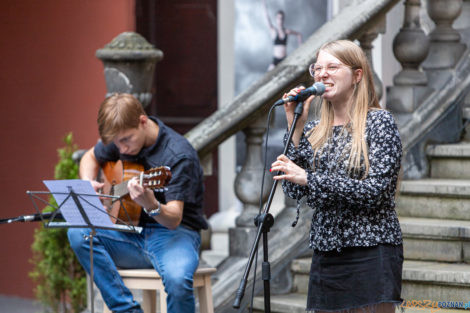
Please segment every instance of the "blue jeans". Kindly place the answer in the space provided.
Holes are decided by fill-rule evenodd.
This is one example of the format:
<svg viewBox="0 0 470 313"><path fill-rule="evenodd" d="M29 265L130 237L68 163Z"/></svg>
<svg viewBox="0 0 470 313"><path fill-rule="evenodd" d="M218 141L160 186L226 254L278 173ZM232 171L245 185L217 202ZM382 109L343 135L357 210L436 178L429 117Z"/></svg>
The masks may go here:
<svg viewBox="0 0 470 313"><path fill-rule="evenodd" d="M199 259L200 236L198 232L186 228L180 225L176 230L170 230L158 224L147 224L141 234L128 233L119 231L97 229L96 234L93 238L93 261L94 281L100 291L103 298L109 309L115 312L129 312L142 313L139 303L135 301L130 291L124 284L116 268L155 268L161 276L167 295L167 305L169 313L195 313L195 301L193 291L193 275L198 265ZM67 233L71 246L85 270L90 274L90 250L89 241L84 238L90 234L89 228L70 228Z"/></svg>

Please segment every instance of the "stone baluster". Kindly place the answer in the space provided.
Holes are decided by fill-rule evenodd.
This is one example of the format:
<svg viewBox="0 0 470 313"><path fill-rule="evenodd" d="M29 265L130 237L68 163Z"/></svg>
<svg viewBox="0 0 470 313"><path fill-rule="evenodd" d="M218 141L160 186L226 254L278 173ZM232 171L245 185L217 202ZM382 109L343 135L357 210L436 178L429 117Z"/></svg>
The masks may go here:
<svg viewBox="0 0 470 313"><path fill-rule="evenodd" d="M405 6L405 14L403 26L394 39L393 44L393 49L396 59L400 62L402 69L398 74L394 76L394 86L387 87L387 108L398 113L412 113L429 93L433 90L428 87L428 80L425 72L420 69L420 65L427 57L429 50L429 39L425 34L421 27L419 13L421 4L419 0L406 0L404 4Z"/></svg>
<svg viewBox="0 0 470 313"><path fill-rule="evenodd" d="M430 36L431 41L429 54L427 58L423 63L423 68L429 73L436 76L437 80L439 79L440 71L453 68L462 55L466 48L466 45L460 42L460 35L452 26L455 19L461 14L463 5L462 0L428 0L427 7L428 15L436 25ZM436 82L433 77L432 81Z"/></svg>
<svg viewBox="0 0 470 313"><path fill-rule="evenodd" d="M259 213L259 203L264 162L262 155L263 137L266 131L266 118L265 115L243 130L245 135L246 151L245 161L240 172L237 174L234 185L236 195L243 205L242 213L236 219L236 228L229 228L230 252L230 256L248 256L256 233L257 228L254 224L254 217ZM265 177L263 191L263 203L266 201L273 183L270 173L267 171Z"/></svg>
<svg viewBox="0 0 470 313"><path fill-rule="evenodd" d="M152 84L156 63L163 58L163 52L152 45L145 38L138 34L133 32L125 32L120 34L103 48L96 51L96 56L104 63L104 73L106 81L107 92L106 97L116 92L121 93L129 93L136 97L142 104L145 108L151 102L152 96L151 92Z"/></svg>
<svg viewBox="0 0 470 313"><path fill-rule="evenodd" d="M372 42L377 38L379 33L385 33L385 15L379 19L379 21L373 25L365 32L358 38L359 42L367 57L372 70L372 73L374 82L374 86L376 94L379 101L383 95L383 86L382 82L375 71L373 66L372 51L373 46Z"/></svg>

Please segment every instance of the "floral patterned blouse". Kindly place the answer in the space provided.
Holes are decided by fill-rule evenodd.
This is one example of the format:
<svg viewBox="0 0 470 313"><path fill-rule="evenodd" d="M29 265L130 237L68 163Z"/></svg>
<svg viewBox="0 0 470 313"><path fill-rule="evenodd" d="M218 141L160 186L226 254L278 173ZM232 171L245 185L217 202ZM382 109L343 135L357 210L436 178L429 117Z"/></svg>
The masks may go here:
<svg viewBox="0 0 470 313"><path fill-rule="evenodd" d="M310 248L322 251L339 250L343 247L362 246L374 246L380 243L401 244L402 240L401 230L395 209L395 195L401 162L402 150L401 141L397 127L392 114L384 110L370 110L367 116L365 135L368 147L369 161L369 171L368 176L362 179L363 173L348 173L348 152L351 146L351 134L342 126L333 126L332 136L322 148L315 159L313 157L314 151L305 135L317 125L318 121L308 122L304 129L304 133L297 148L291 143L288 150L287 157L307 171L307 186L303 186L283 180L283 191L290 197L299 201L305 196L308 205L313 209L313 214L310 233Z"/></svg>

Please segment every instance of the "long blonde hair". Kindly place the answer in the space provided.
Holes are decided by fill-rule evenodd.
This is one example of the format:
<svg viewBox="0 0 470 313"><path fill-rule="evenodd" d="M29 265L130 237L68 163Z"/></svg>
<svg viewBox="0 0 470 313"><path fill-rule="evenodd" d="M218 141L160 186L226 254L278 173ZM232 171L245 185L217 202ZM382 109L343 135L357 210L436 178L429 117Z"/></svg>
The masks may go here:
<svg viewBox="0 0 470 313"><path fill-rule="evenodd" d="M364 179L368 174L369 169L368 148L365 138L365 133L367 113L370 109L381 109L375 92L372 73L371 69L366 56L362 49L354 43L348 40L338 40L324 44L317 53L317 58L319 52L323 51L335 57L353 70L362 69L363 74L361 79L354 87L354 91L350 100L352 103L349 115L350 123L347 128L352 134L351 150L349 151L348 168L348 172L360 173L361 169L361 159L364 159ZM313 129L308 138L315 152L315 158L319 149L325 145L328 140L332 135L332 129L334 118L334 113L332 105L329 101L323 99L321 106L319 124Z"/></svg>

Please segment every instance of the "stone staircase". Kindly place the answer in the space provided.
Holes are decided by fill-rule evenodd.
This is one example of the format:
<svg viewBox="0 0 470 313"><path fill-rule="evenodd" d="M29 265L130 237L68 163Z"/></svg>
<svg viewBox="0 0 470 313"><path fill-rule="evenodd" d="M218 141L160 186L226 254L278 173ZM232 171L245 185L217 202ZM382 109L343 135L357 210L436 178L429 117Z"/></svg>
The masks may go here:
<svg viewBox="0 0 470 313"><path fill-rule="evenodd" d="M402 297L407 300L457 301L466 304L470 299L470 220L470 142L462 142L457 144L437 145L428 147L426 151L430 162L430 178L418 180L405 180L401 182L397 208L404 238L404 257ZM289 294L271 296L271 312L305 312L306 297L311 256L305 255L291 262L290 268L293 278L292 290ZM260 296L254 299L254 312L264 312L264 298ZM437 312L437 309L425 308L416 306L405 308L405 312ZM447 308L441 308L440 312L463 312Z"/></svg>
<svg viewBox="0 0 470 313"><path fill-rule="evenodd" d="M401 186L397 210L399 214L404 238L405 268L403 272L403 287L402 296L406 299L432 299L438 301L467 301L470 293L470 240L470 141L461 143L429 146L426 151L430 165L430 178L421 180L403 181Z"/></svg>

